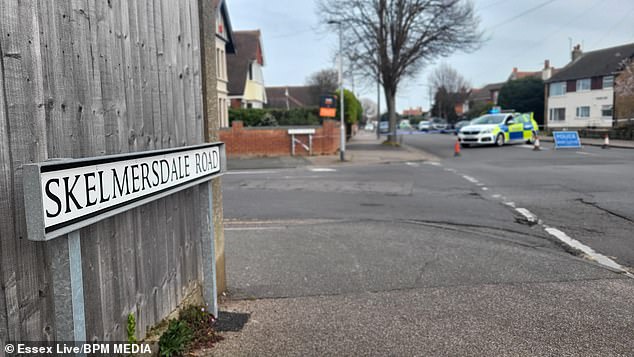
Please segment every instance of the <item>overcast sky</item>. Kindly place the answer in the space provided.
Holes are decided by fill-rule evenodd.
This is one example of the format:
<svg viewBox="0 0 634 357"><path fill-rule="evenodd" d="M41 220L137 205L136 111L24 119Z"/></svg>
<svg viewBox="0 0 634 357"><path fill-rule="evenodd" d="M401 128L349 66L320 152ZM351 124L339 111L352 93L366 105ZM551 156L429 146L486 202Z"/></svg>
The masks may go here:
<svg viewBox="0 0 634 357"><path fill-rule="evenodd" d="M481 49L470 54L457 53L447 58L440 58L435 63L422 67L417 77L405 80L399 89L397 104L399 111L408 107L421 106L426 110L429 106L429 92L426 86L429 72L441 62L446 62L468 79L473 87L506 80L514 66L524 71L535 71L542 68L545 59L549 59L552 65L558 68L563 67L570 59L569 42L582 44L583 51L589 51L634 42L634 0L474 0L476 11L488 39ZM310 74L321 69L335 67L333 60L338 44L336 34L329 33L319 26L319 19L314 0L226 0L232 24L234 30L262 29L265 58L264 77L266 86L283 85L303 85ZM376 101L376 85L364 84L358 77L355 81L355 91L359 97L367 97ZM351 87L351 81L347 79L347 87ZM382 95L382 110L385 102Z"/></svg>

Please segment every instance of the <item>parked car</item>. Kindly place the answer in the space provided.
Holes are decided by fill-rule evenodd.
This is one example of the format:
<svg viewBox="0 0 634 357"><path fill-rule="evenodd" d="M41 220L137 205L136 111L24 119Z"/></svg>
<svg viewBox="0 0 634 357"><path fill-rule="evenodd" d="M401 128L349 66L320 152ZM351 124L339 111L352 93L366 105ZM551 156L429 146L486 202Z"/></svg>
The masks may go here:
<svg viewBox="0 0 634 357"><path fill-rule="evenodd" d="M457 136L461 128L467 125L472 121L468 120L461 120L463 121L458 121L454 126L454 134Z"/></svg>
<svg viewBox="0 0 634 357"><path fill-rule="evenodd" d="M412 127L409 121L410 120L404 119L400 121L398 128L401 130L412 130Z"/></svg>
<svg viewBox="0 0 634 357"><path fill-rule="evenodd" d="M369 131L374 131L374 124L369 122L368 124L367 122L364 128L364 130Z"/></svg>
<svg viewBox="0 0 634 357"><path fill-rule="evenodd" d="M389 122L387 121L380 121L379 124L379 133L383 133L384 134L389 133Z"/></svg>
<svg viewBox="0 0 634 357"><path fill-rule="evenodd" d="M420 121L418 124L418 130L421 131L429 131L432 129L431 122L429 121Z"/></svg>
<svg viewBox="0 0 634 357"><path fill-rule="evenodd" d="M448 128L448 124L446 120L442 118L433 118L431 121L432 129L442 131L447 129Z"/></svg>

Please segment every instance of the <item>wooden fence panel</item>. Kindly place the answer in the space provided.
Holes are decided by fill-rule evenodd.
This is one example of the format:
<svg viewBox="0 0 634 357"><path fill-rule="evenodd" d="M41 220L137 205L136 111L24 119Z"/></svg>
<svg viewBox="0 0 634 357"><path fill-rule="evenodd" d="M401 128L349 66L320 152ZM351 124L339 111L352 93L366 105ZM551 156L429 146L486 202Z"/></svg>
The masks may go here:
<svg viewBox="0 0 634 357"><path fill-rule="evenodd" d="M133 1L118 0L26 1L0 1L0 233L0 282L4 288L0 292L0 340L48 340L54 337L51 279L47 270L47 243L26 240L21 168L23 164L59 157L77 158L166 148L201 143L203 138L198 9L196 1L149 0ZM82 260L88 340L125 340L127 314L136 314L139 338L170 312L199 284L202 275L200 237L205 234L207 214L205 207L207 190L195 187L81 229Z"/></svg>

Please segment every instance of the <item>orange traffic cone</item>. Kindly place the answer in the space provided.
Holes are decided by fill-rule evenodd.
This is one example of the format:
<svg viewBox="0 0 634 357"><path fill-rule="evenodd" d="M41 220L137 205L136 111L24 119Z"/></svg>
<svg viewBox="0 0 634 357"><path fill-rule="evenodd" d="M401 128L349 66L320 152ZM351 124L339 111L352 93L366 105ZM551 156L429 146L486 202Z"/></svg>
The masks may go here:
<svg viewBox="0 0 634 357"><path fill-rule="evenodd" d="M602 149L606 149L609 148L609 138L608 134L605 134L604 143L602 146Z"/></svg>
<svg viewBox="0 0 634 357"><path fill-rule="evenodd" d="M540 141L538 136L536 136L534 143L533 151L537 151L541 150L540 145Z"/></svg>
<svg viewBox="0 0 634 357"><path fill-rule="evenodd" d="M461 155L460 150L461 152L461 147L459 139L457 140L456 141L454 147L454 157L457 157Z"/></svg>

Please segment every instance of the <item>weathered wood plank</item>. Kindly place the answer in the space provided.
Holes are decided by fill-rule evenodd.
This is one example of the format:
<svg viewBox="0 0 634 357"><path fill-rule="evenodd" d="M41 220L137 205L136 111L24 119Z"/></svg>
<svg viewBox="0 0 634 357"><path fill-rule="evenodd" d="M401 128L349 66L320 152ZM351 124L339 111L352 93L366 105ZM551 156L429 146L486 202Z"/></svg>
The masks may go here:
<svg viewBox="0 0 634 357"><path fill-rule="evenodd" d="M4 86L4 73L2 40L0 38L0 260L3 264L0 264L0 306L0 343L4 344L7 340L19 335L19 317L16 308L13 312L13 317L7 308L7 301L17 300L17 288L12 291L6 290L10 295L5 295L5 290L11 280L15 281L15 239L13 219L11 214L14 210L12 172L9 134L10 130L6 113L7 109L5 99ZM14 297L10 297L12 292ZM15 283L11 284L15 287Z"/></svg>
<svg viewBox="0 0 634 357"><path fill-rule="evenodd" d="M5 293L11 301L7 301L10 333L22 338L29 336L29 338L43 339L44 324L48 310L45 300L40 297L40 292L45 290L46 271L37 268L43 258L42 246L26 240L26 227L24 221L22 174L21 168L23 164L46 159L46 131L44 125L44 114L39 31L37 4L33 2L9 3L2 2L0 28L3 39L3 69L7 126L10 131L8 137L11 155L11 165L9 173L12 177L13 211L9 213L14 225L13 236L3 236L2 240L14 241L7 246L8 250L15 243L15 250L6 252L16 256L9 259L9 264L14 263L15 270L7 268L8 278L5 282ZM15 320L18 316L18 327Z"/></svg>
<svg viewBox="0 0 634 357"><path fill-rule="evenodd" d="M119 153L195 144L201 141L200 61L197 7L193 1L177 2L172 1L78 0L55 2L41 0L37 2L0 2L0 13L0 87L8 92L0 92L0 193L0 280L5 289L0 292L0 339L49 339L53 335L50 278L40 262L49 260L43 245L26 241L21 186L21 165L54 157L77 157ZM88 339L121 340L125 338L125 318L130 311L136 314L140 338L153 325L175 308L188 291L201 278L199 237L201 233L200 190L194 188L141 207L83 229L81 233Z"/></svg>

